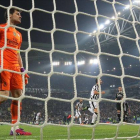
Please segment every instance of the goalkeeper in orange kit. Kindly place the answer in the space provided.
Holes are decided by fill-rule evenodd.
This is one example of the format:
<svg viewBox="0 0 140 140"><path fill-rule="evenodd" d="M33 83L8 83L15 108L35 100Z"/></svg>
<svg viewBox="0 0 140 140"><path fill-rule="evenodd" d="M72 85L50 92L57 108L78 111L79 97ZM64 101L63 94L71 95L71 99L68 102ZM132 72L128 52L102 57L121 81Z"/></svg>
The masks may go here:
<svg viewBox="0 0 140 140"><path fill-rule="evenodd" d="M7 23L3 23L5 24L0 24L0 48L6 47L2 50L0 50L0 65L3 63L3 69L6 69L14 71L20 73L15 73L11 72L5 70L1 71L0 76L0 95L9 96L9 93L10 91L13 98L17 98L21 96L22 94L23 86L22 79L22 75L21 73L25 71L24 70L21 57L19 53L22 41L22 37L21 33L11 26L6 29ZM8 17L10 21L10 25L16 25L21 23L21 14L20 10L13 8L12 7L9 11L9 18L7 15L7 11L5 15L7 21ZM14 124L17 122L18 118L18 100L12 100L11 107L12 124ZM18 126L16 126L15 129L15 133L18 135L31 135L31 133L30 132L26 132ZM8 99L5 97L0 97L0 104L6 100ZM26 73L25 76L25 85L26 83L27 85L29 76ZM11 128L10 135L13 135L14 131L13 125ZM22 104L20 102L20 113L22 109ZM6 43L5 40L5 32L6 34ZM3 57L3 62L2 62L1 57ZM3 56L2 55L3 52Z"/></svg>

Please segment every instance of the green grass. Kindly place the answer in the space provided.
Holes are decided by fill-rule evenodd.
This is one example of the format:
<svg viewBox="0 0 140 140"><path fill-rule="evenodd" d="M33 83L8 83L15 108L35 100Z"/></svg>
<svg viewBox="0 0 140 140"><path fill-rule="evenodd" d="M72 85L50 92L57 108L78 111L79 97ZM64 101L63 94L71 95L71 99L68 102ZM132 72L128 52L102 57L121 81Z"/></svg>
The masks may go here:
<svg viewBox="0 0 140 140"><path fill-rule="evenodd" d="M43 140L47 140L64 139L68 139L68 131L67 127L57 126L47 126L43 128ZM89 127L77 126L74 126L70 127L70 139L91 139L92 137L93 128ZM102 125L98 125L95 129L95 135L94 139L98 139L111 138L115 136L117 128L116 126ZM138 131L139 127L140 126L122 125L121 125L119 129L119 137L131 137L136 135ZM40 128L25 126L20 126L23 128L27 131L33 132L31 136L16 136L16 139L21 140L40 140ZM0 140L13 140L14 138L13 136L9 136L10 128L10 126L6 125L0 125ZM140 140L137 138L133 139L136 140ZM125 138L122 140L126 140Z"/></svg>

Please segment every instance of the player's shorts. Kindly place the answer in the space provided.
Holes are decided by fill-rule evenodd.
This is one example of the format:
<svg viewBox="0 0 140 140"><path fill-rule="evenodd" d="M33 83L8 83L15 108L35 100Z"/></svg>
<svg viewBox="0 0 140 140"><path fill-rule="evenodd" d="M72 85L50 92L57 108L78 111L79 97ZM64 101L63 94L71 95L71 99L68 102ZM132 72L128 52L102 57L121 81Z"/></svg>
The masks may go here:
<svg viewBox="0 0 140 140"><path fill-rule="evenodd" d="M97 102L89 101L90 107L90 108L94 109L98 108L98 106Z"/></svg>
<svg viewBox="0 0 140 140"><path fill-rule="evenodd" d="M80 117L78 116L82 116L81 115L80 111L76 110L76 112L75 117L78 118Z"/></svg>
<svg viewBox="0 0 140 140"><path fill-rule="evenodd" d="M19 74L6 71L2 71L0 74L0 91L4 91L6 90L8 91L16 89L21 89L22 91L23 87L22 76L23 75ZM20 67L16 67L14 66L9 68L4 68L7 69L15 71L20 72Z"/></svg>
<svg viewBox="0 0 140 140"><path fill-rule="evenodd" d="M116 106L117 110L121 110L121 103L117 103Z"/></svg>
<svg viewBox="0 0 140 140"><path fill-rule="evenodd" d="M38 115L37 117L36 115L36 121L40 120L39 119Z"/></svg>

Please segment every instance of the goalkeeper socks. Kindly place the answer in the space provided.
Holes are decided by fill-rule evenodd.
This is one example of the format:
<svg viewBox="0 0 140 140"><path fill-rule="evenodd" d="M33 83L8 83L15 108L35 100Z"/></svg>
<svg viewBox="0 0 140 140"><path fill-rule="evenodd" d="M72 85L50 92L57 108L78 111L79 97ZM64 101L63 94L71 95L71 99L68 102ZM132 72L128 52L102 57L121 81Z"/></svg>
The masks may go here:
<svg viewBox="0 0 140 140"><path fill-rule="evenodd" d="M14 101L16 100L12 101L11 106L11 110L12 120L12 124L13 124L17 122L18 114L18 101Z"/></svg>
<svg viewBox="0 0 140 140"><path fill-rule="evenodd" d="M97 113L95 111L92 117L92 122L90 123L95 123L95 122L97 118Z"/></svg>
<svg viewBox="0 0 140 140"><path fill-rule="evenodd" d="M121 121L120 115L121 117L120 112L117 112L118 120L119 121Z"/></svg>
<svg viewBox="0 0 140 140"><path fill-rule="evenodd" d="M79 118L79 122L81 125L81 118Z"/></svg>
<svg viewBox="0 0 140 140"><path fill-rule="evenodd" d="M18 101L14 100L13 100L11 104L11 110L12 120L12 124L16 123L18 118ZM22 107L22 104L20 103L20 113L22 109L21 105Z"/></svg>
<svg viewBox="0 0 140 140"><path fill-rule="evenodd" d="M88 108L88 109L93 115L94 112L92 108Z"/></svg>

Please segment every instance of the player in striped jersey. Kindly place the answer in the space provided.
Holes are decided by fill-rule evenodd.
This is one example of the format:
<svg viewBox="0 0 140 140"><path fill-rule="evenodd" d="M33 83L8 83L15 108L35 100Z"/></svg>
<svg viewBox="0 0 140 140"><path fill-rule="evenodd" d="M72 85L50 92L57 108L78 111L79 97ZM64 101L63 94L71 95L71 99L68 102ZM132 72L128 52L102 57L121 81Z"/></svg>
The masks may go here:
<svg viewBox="0 0 140 140"><path fill-rule="evenodd" d="M78 103L77 101L75 108L76 108L75 114L76 113L74 117L76 119L80 118L79 119L79 123L82 124L81 116L81 112L80 111L82 110L83 106L83 100L81 98Z"/></svg>
<svg viewBox="0 0 140 140"><path fill-rule="evenodd" d="M90 107L86 108L93 114L91 123L92 125L95 124L96 118L97 120L98 110L98 105L97 101L93 101L96 100L98 100L99 96L99 81L101 86L102 82L102 81L100 78L98 82L98 79L96 79L96 83L93 87L91 91L91 98L90 96L91 101L89 101ZM105 91L102 91L101 94L105 94Z"/></svg>

